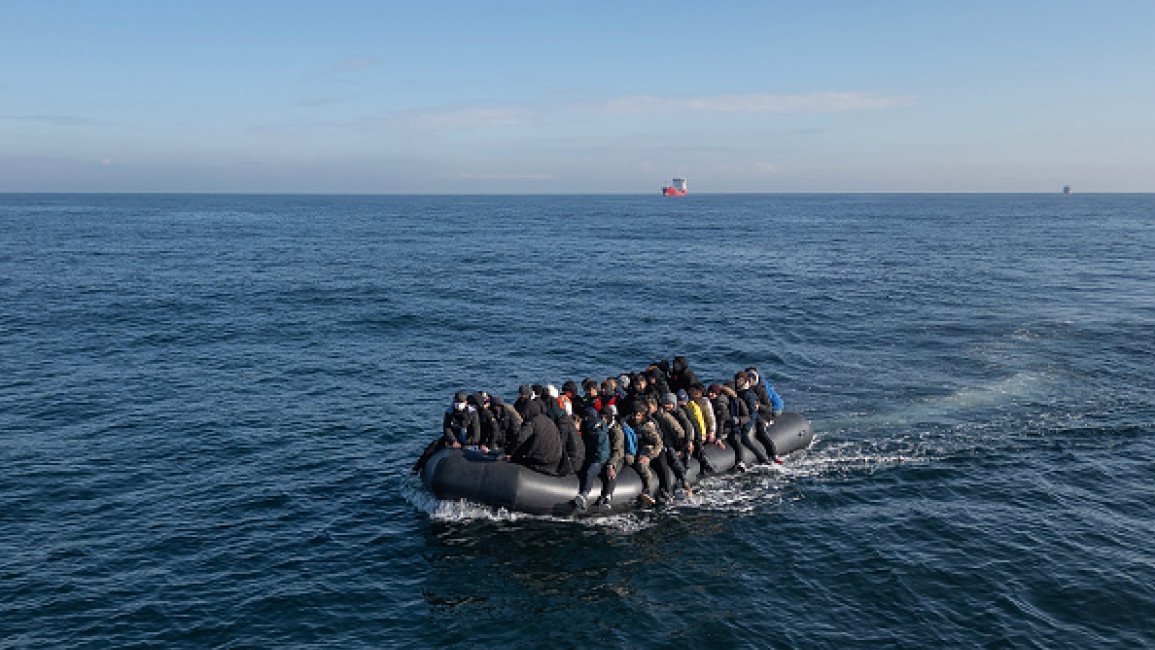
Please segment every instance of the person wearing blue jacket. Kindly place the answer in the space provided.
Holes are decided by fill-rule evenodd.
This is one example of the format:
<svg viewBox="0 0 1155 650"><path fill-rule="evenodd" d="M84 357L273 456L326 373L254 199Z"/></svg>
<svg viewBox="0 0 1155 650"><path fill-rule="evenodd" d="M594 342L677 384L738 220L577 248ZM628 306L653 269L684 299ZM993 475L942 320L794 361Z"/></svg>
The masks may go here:
<svg viewBox="0 0 1155 650"><path fill-rule="evenodd" d="M610 424L605 416L601 416L591 407L586 409L582 422L582 432L585 444L585 466L579 474L580 480L579 493L573 501L576 508L583 511L587 508L588 495L591 491L593 478L602 474L603 467L610 460L611 452L611 445L609 431Z"/></svg>

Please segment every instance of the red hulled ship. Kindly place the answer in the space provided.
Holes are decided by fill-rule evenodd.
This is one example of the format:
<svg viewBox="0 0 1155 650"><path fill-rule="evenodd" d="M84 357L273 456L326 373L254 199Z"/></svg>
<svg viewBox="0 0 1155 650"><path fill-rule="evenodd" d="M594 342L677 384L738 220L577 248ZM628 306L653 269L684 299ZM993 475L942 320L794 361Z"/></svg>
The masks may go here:
<svg viewBox="0 0 1155 650"><path fill-rule="evenodd" d="M685 178L673 178L671 186L666 186L662 188L662 194L665 196L685 196L687 193L687 184Z"/></svg>

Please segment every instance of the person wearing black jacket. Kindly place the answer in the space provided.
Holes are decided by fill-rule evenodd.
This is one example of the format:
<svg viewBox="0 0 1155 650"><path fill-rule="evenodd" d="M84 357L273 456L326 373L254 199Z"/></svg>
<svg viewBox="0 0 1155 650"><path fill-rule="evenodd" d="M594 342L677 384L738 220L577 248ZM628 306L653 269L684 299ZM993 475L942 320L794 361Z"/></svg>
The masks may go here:
<svg viewBox="0 0 1155 650"><path fill-rule="evenodd" d="M507 458L511 461L548 475L557 475L558 468L562 459L563 449L562 439L557 427L551 419L545 415L544 407L538 400L530 400L526 407L526 416L519 434L520 443Z"/></svg>
<svg viewBox="0 0 1155 650"><path fill-rule="evenodd" d="M494 447L505 450L511 450L520 442L518 437L522 422L522 418L514 408L506 403L498 395L490 398L489 410L495 423L495 431L493 443Z"/></svg>
<svg viewBox="0 0 1155 650"><path fill-rule="evenodd" d="M419 473L430 458L438 451L447 447L460 448L464 446L470 446L479 445L481 441L481 427L477 412L467 402L467 395L462 392L457 392L450 407L446 410L443 420L443 430L442 435L428 446L415 464L412 470L414 474Z"/></svg>
<svg viewBox="0 0 1155 650"><path fill-rule="evenodd" d="M682 390L688 391L691 386L698 383L698 379L695 373L689 368L687 360L685 356L674 356L669 375L668 387L670 391L676 393Z"/></svg>
<svg viewBox="0 0 1155 650"><path fill-rule="evenodd" d="M479 417L476 409L468 404L467 395L461 391L455 394L453 404L447 409L443 419L443 434L442 439L446 446L458 448L465 446L475 446L481 444L481 426Z"/></svg>
<svg viewBox="0 0 1155 650"><path fill-rule="evenodd" d="M563 447L563 453L557 469L557 475L564 476L578 472L584 466L585 452L585 445L575 423L575 417L563 413L558 419L557 424Z"/></svg>

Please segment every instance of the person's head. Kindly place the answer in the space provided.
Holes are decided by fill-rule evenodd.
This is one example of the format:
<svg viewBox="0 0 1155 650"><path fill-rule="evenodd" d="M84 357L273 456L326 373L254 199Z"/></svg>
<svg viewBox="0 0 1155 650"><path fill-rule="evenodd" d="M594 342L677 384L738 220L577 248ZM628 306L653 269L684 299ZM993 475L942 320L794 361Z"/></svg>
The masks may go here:
<svg viewBox="0 0 1155 650"><path fill-rule="evenodd" d="M578 384L574 380L569 380L562 384L562 392L567 394L568 396L572 397L579 392Z"/></svg>
<svg viewBox="0 0 1155 650"><path fill-rule="evenodd" d="M582 381L582 389L587 396L592 397L597 397L599 390L599 386L597 382L591 378L587 378Z"/></svg>
<svg viewBox="0 0 1155 650"><path fill-rule="evenodd" d="M613 423L617 417L617 409L615 405L609 404L602 407L600 414L601 418L607 423Z"/></svg>
<svg viewBox="0 0 1155 650"><path fill-rule="evenodd" d="M623 373L618 376L617 381L617 387L619 387L623 390L629 390L631 383L632 378L630 374L626 373Z"/></svg>
<svg viewBox="0 0 1155 650"><path fill-rule="evenodd" d="M463 392L460 391L455 393L452 404L453 409L460 412L465 410L467 403L467 395Z"/></svg>
<svg viewBox="0 0 1155 650"><path fill-rule="evenodd" d="M533 397L540 399L545 399L546 395L544 386L540 384L536 384L532 386Z"/></svg>
<svg viewBox="0 0 1155 650"><path fill-rule="evenodd" d="M559 392L557 387L551 384L545 387L545 393L547 397L553 399L557 399L559 395Z"/></svg>
<svg viewBox="0 0 1155 650"><path fill-rule="evenodd" d="M718 384L714 383L709 386L707 390L707 394L710 398L714 398L722 393L722 387Z"/></svg>
<svg viewBox="0 0 1155 650"><path fill-rule="evenodd" d="M639 402L635 407L631 415L631 421L635 424L639 424L644 421L648 414L648 410L644 402Z"/></svg>
<svg viewBox="0 0 1155 650"><path fill-rule="evenodd" d="M701 384L694 384L689 387L687 392L690 399L696 401L700 399L703 395L703 388Z"/></svg>
<svg viewBox="0 0 1155 650"><path fill-rule="evenodd" d="M634 386L634 390L639 393L643 392L646 390L648 383L648 377L644 374L640 374L633 378L632 385Z"/></svg>
<svg viewBox="0 0 1155 650"><path fill-rule="evenodd" d="M749 387L750 381L749 375L744 371L738 371L733 378L736 389L743 390Z"/></svg>
<svg viewBox="0 0 1155 650"><path fill-rule="evenodd" d="M505 403L501 397L495 395L490 398L489 405L490 410L497 412L504 410Z"/></svg>
<svg viewBox="0 0 1155 650"><path fill-rule="evenodd" d="M655 396L650 395L646 397L646 403L649 414L653 414L659 410L659 402Z"/></svg>
<svg viewBox="0 0 1155 650"><path fill-rule="evenodd" d="M527 398L528 399L533 397L533 390L530 385L526 384L521 384L518 389L518 393L519 397Z"/></svg>
<svg viewBox="0 0 1155 650"><path fill-rule="evenodd" d="M612 395L616 392L612 378L608 378L601 383L600 390L601 394L613 396Z"/></svg>
<svg viewBox="0 0 1155 650"><path fill-rule="evenodd" d="M677 396L673 393L666 393L663 402L663 408L668 411L672 411L677 406L678 402Z"/></svg>
<svg viewBox="0 0 1155 650"><path fill-rule="evenodd" d="M745 369L747 375L751 384L755 384L758 382L760 375L756 367L751 366Z"/></svg>

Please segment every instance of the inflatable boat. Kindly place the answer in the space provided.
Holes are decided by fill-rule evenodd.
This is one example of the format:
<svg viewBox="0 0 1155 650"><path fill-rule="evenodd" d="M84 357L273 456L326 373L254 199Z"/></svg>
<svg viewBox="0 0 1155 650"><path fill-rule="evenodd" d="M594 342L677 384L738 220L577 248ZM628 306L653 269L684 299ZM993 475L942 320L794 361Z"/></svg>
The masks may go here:
<svg viewBox="0 0 1155 650"><path fill-rule="evenodd" d="M584 511L576 511L572 502L580 489L577 475L561 477L544 474L478 451L449 448L441 450L426 463L421 475L424 484L438 500L464 500L484 505L539 515L602 515L636 509L642 489L641 479L633 469L625 468L620 472L610 504L590 507ZM718 474L732 471L739 461L752 466L759 457L782 457L808 447L814 438L810 423L802 415L787 412L777 417L767 431L770 449L758 441L751 441L750 449L744 445L720 447L708 444L704 452ZM700 477L699 462L692 458L687 467L687 481L695 485ZM654 466L654 473L660 485L672 491L674 476L664 475ZM600 493L601 481L595 477L591 492L590 502Z"/></svg>

